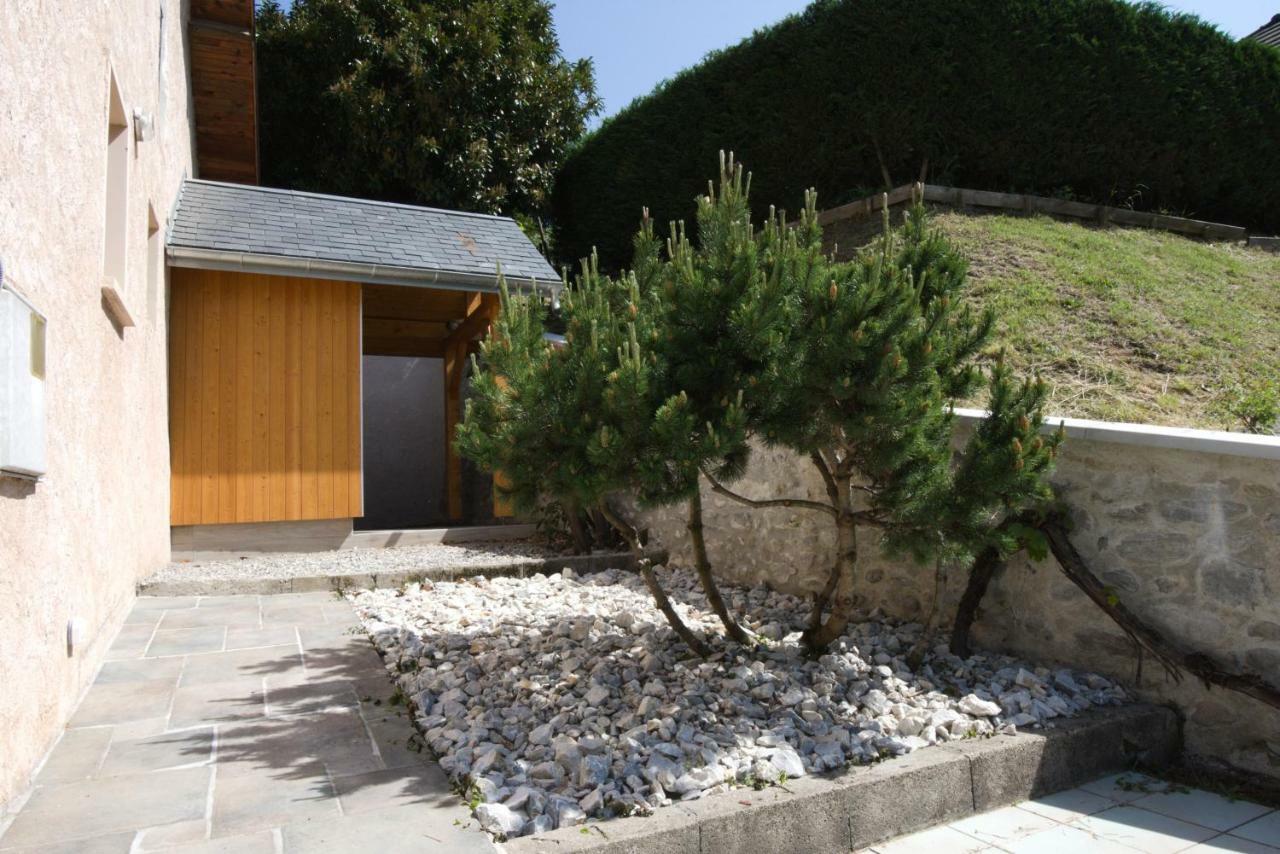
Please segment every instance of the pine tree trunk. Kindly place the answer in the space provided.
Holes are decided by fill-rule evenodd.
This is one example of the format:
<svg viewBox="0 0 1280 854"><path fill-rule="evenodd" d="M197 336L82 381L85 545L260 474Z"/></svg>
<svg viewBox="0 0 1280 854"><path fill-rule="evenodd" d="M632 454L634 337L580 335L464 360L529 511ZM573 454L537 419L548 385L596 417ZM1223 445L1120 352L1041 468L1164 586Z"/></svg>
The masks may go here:
<svg viewBox="0 0 1280 854"><path fill-rule="evenodd" d="M836 517L837 537L837 554L833 574L834 586L829 579L831 613L824 624L814 625L822 618L815 601L815 613L811 615L810 627L804 634L803 639L810 652L817 654L822 652L845 631L850 621L855 599L854 589L857 557L857 515L852 503L851 476L837 476L838 512Z"/></svg>
<svg viewBox="0 0 1280 854"><path fill-rule="evenodd" d="M907 658L908 664L914 669L918 669L921 665L928 650L928 646L937 627L940 613L940 607L945 594L946 578L946 571L942 562L939 560L935 562L934 590L926 620L921 633L909 652Z"/></svg>
<svg viewBox="0 0 1280 854"><path fill-rule="evenodd" d="M574 545L574 554L590 554L592 550L591 543L582 524L581 511L575 502L564 502L562 505Z"/></svg>
<svg viewBox="0 0 1280 854"><path fill-rule="evenodd" d="M702 658L708 658L712 651L704 640L690 629L675 610L655 574L650 560L646 555L638 533L635 528L626 522L607 507L602 507L601 512L627 543L635 559L637 567L656 604L673 630L695 654Z"/></svg>
<svg viewBox="0 0 1280 854"><path fill-rule="evenodd" d="M722 597L712 573L705 542L701 495L696 488L688 503L689 516L687 526L692 546L696 571L702 588L710 606L724 625L727 635L735 642L745 645L753 644L749 634L743 630L730 613Z"/></svg>
<svg viewBox="0 0 1280 854"><path fill-rule="evenodd" d="M958 606L951 637L950 648L952 654L967 659L972 653L970 642L970 632L981 602L996 571L1002 563L998 550L993 547L986 547L975 559L969 573L966 588Z"/></svg>

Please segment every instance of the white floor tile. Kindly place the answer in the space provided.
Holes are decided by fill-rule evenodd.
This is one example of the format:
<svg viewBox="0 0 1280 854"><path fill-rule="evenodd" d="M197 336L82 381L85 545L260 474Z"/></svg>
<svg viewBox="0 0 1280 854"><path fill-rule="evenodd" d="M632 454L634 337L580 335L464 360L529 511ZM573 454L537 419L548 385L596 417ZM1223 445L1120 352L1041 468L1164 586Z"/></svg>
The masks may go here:
<svg viewBox="0 0 1280 854"><path fill-rule="evenodd" d="M1211 854L1211 852L1233 852L1233 854L1275 854L1279 849L1266 845L1226 834L1224 834L1187 849L1185 854Z"/></svg>
<svg viewBox="0 0 1280 854"><path fill-rule="evenodd" d="M874 846L874 850L880 854L957 854L975 854L989 849L987 844L950 827L942 826Z"/></svg>
<svg viewBox="0 0 1280 854"><path fill-rule="evenodd" d="M1052 819L1015 807L1004 808L974 816L952 823L951 827L986 843L1002 847L1009 843L1054 826L1056 822Z"/></svg>
<svg viewBox="0 0 1280 854"><path fill-rule="evenodd" d="M1013 854L1087 854L1135 854L1133 849L1094 835L1074 825L1058 825L1050 829L1039 832L1003 846L1004 850Z"/></svg>
<svg viewBox="0 0 1280 854"><path fill-rule="evenodd" d="M1133 806L1118 806L1098 814L1078 819L1073 825L1110 841L1151 854L1171 854L1218 835L1215 831Z"/></svg>
<svg viewBox="0 0 1280 854"><path fill-rule="evenodd" d="M1265 815L1231 831L1231 835L1253 841L1280 848L1280 810Z"/></svg>
<svg viewBox="0 0 1280 854"><path fill-rule="evenodd" d="M1215 793L1196 789L1188 791L1165 792L1149 795L1132 802L1132 805L1168 816L1224 832L1256 819L1271 811L1268 807L1241 800L1232 800Z"/></svg>
<svg viewBox="0 0 1280 854"><path fill-rule="evenodd" d="M1118 803L1128 803L1156 792L1163 792L1168 784L1157 779L1135 772L1125 772L1096 780L1079 787L1083 790L1109 799Z"/></svg>
<svg viewBox="0 0 1280 854"><path fill-rule="evenodd" d="M1103 796L1081 789L1073 789L1018 804L1021 808L1053 820L1066 823L1086 815L1097 813L1114 806L1115 802Z"/></svg>

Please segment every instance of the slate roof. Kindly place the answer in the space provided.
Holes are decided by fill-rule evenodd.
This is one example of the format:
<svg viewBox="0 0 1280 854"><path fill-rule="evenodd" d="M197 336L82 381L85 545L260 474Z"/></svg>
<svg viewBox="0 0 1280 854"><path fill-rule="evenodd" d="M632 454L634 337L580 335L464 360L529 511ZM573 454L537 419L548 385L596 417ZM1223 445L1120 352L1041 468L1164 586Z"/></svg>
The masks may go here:
<svg viewBox="0 0 1280 854"><path fill-rule="evenodd" d="M287 267L291 258L302 264L318 261L444 274L472 281L478 276L493 279L499 264L505 276L556 285L560 278L511 218L263 187L188 179L183 185L171 223L167 241L172 256L181 257L184 249L259 257Z"/></svg>
<svg viewBox="0 0 1280 854"><path fill-rule="evenodd" d="M1280 14L1275 14L1270 21L1245 38L1257 41L1264 44L1276 47L1280 47Z"/></svg>

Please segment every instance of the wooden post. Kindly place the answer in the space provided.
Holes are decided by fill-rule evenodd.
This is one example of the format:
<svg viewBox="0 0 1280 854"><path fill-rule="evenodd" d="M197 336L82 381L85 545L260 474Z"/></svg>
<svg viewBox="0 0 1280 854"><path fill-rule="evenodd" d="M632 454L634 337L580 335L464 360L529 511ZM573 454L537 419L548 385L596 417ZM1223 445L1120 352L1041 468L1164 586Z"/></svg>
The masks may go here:
<svg viewBox="0 0 1280 854"><path fill-rule="evenodd" d="M462 484L462 463L455 446L455 433L462 416L462 383L470 343L475 339L486 335L499 310L499 297L495 294L473 293L467 300L467 317L446 337L444 349L444 364L446 452L446 489L448 516L454 522L463 517Z"/></svg>
<svg viewBox="0 0 1280 854"><path fill-rule="evenodd" d="M460 520L463 514L462 497L461 460L455 446L455 431L461 415L461 388L466 356L466 340L446 340L444 359L445 432L446 440L446 488L448 517L452 521Z"/></svg>

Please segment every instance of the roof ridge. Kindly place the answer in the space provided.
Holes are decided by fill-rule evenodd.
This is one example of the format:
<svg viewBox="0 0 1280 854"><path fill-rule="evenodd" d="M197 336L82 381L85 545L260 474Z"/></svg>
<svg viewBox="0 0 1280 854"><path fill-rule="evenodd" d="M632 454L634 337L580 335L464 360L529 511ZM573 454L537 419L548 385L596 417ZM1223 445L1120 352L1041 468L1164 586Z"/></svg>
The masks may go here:
<svg viewBox="0 0 1280 854"><path fill-rule="evenodd" d="M1256 37L1264 34L1271 35L1270 31L1274 29L1280 31L1280 13L1276 13L1270 19L1248 35L1244 36L1242 40L1253 40L1262 41ZM1270 44L1270 42L1261 42L1264 44Z"/></svg>
<svg viewBox="0 0 1280 854"><path fill-rule="evenodd" d="M450 215L495 220L514 223L518 226L513 217L501 215L392 202L348 196L257 185L241 184L206 179L188 178L182 183L200 184L237 190L252 191L281 195L323 199L348 203L355 203L372 206L432 212Z"/></svg>

